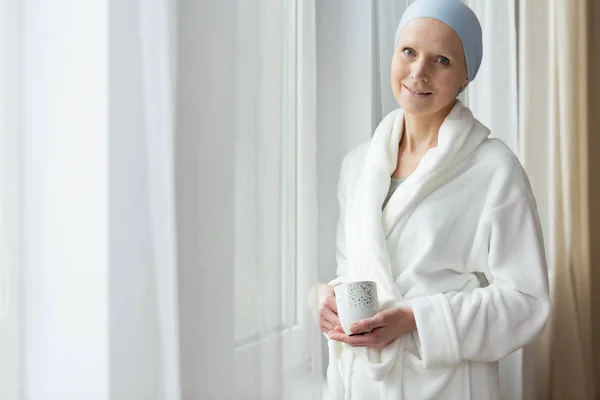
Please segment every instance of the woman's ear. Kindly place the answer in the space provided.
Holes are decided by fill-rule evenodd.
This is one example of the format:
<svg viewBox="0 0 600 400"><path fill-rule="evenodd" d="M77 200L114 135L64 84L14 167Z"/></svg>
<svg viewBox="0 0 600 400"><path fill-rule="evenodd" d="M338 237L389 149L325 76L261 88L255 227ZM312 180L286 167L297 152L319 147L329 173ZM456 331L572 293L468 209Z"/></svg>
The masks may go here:
<svg viewBox="0 0 600 400"><path fill-rule="evenodd" d="M463 90L468 86L469 80L468 76L467 76L464 81L462 85L461 84L461 89Z"/></svg>

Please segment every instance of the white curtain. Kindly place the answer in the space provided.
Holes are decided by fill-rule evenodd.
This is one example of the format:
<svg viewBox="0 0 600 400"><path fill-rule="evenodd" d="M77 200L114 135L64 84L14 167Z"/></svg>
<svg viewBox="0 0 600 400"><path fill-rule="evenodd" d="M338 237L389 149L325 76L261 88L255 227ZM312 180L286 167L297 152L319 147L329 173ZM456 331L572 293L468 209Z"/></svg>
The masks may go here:
<svg viewBox="0 0 600 400"><path fill-rule="evenodd" d="M166 400L180 398L179 375L179 340L175 214L174 145L175 55L173 29L176 20L173 0L117 0L110 3L110 194L110 282L110 399L150 398Z"/></svg>
<svg viewBox="0 0 600 400"><path fill-rule="evenodd" d="M20 67L16 78L19 83L19 116L21 201L20 228L21 233L20 262L16 267L21 273L22 285L15 287L15 296L22 300L19 316L21 324L19 355L22 367L19 398L35 399L76 398L101 399L109 395L109 326L108 165L108 30L105 4L60 0L48 1L29 0L19 2L19 34L17 38Z"/></svg>
<svg viewBox="0 0 600 400"><path fill-rule="evenodd" d="M315 5L313 1L279 0L240 1L233 6L162 0L115 0L91 6L74 0L4 0L2 16L12 23L3 26L2 57L16 56L13 63L2 63L2 157L1 231L2 271L12 271L2 305L0 374L1 399L172 399L219 398L220 394L249 398L321 398L322 380L318 325L307 313L307 294L317 278L316 125L316 50Z"/></svg>
<svg viewBox="0 0 600 400"><path fill-rule="evenodd" d="M483 40L483 60L476 79L466 88L466 103L476 117L485 125L490 128L492 137L500 138L516 155L520 156L518 128L517 70L517 41L515 1L473 0L463 1L476 13L482 26Z"/></svg>
<svg viewBox="0 0 600 400"><path fill-rule="evenodd" d="M0 4L2 53L0 95L1 186L0 203L0 270L9 273L0 290L4 314L0 321L0 397L4 400L179 398L178 340L172 144L173 130L173 58L171 35L173 11L171 1L123 1L84 3L72 0L28 1L1 0Z"/></svg>

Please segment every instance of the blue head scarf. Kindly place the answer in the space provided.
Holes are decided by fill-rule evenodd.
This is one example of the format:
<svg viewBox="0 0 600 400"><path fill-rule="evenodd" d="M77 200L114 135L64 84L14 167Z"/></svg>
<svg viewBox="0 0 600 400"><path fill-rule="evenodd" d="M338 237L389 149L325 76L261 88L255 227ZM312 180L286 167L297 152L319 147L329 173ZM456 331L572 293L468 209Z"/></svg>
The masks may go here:
<svg viewBox="0 0 600 400"><path fill-rule="evenodd" d="M423 17L436 19L450 26L458 35L461 40L463 46L466 63L469 83L475 78L481 64L483 54L482 35L481 27L478 19L474 12L467 6L458 0L416 0L405 10L396 30L394 45L396 47L402 30L408 22L414 19Z"/></svg>

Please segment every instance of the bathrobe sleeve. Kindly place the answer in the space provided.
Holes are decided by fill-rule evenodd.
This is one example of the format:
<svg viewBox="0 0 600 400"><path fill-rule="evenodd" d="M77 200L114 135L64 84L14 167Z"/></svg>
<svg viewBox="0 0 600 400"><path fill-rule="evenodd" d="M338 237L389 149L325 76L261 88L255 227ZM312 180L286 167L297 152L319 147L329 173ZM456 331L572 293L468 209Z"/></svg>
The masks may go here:
<svg viewBox="0 0 600 400"><path fill-rule="evenodd" d="M516 199L493 209L479 221L485 225L485 245L489 245L487 274L490 285L470 292L450 292L421 297L411 300L421 347L421 355L425 368L453 365L465 360L484 362L496 361L527 344L543 329L551 310L551 305L548 293L548 279L541 227L534 199L528 196Z"/></svg>

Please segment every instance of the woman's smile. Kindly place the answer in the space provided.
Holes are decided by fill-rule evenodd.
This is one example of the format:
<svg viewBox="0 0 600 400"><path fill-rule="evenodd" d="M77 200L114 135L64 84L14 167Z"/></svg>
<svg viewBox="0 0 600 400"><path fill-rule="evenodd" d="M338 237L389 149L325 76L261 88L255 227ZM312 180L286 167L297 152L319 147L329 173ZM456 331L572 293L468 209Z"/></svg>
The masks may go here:
<svg viewBox="0 0 600 400"><path fill-rule="evenodd" d="M411 95L416 96L414 97L422 98L430 96L433 93L429 92L424 92L413 90L405 85L402 86L407 89Z"/></svg>

